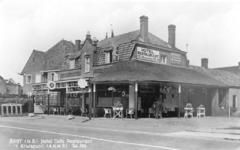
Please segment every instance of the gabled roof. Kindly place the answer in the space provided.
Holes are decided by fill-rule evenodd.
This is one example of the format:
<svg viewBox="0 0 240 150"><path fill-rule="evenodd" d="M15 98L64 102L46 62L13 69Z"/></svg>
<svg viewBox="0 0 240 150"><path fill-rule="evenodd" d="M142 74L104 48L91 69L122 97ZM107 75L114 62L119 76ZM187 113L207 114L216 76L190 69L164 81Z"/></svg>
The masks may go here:
<svg viewBox="0 0 240 150"><path fill-rule="evenodd" d="M135 60L127 60L129 61L124 61L113 64L109 69L90 80L92 82L137 82L135 81L142 82L146 82L144 81L151 82L162 81L178 83L192 84L199 85L214 86L218 86L222 87L226 86L225 84L219 81L209 77L196 71L192 69L185 68L166 65L161 64L157 64Z"/></svg>
<svg viewBox="0 0 240 150"><path fill-rule="evenodd" d="M140 37L140 30L135 30L137 31L134 31L119 35L109 38L104 39L100 41L99 41L97 46L102 48L111 47L117 46L121 44L128 43L134 41L141 41L142 43L142 39ZM180 50L175 48L173 49L171 47L168 43L161 39L151 33L149 33L148 38L149 38L149 42L147 43L151 44L156 45L170 49L175 50Z"/></svg>
<svg viewBox="0 0 240 150"><path fill-rule="evenodd" d="M62 65L65 60L65 58L66 54L74 52L75 48L74 44L72 42L64 40L61 40L46 52L45 52L34 50L33 51L21 73L21 74L28 73L35 70L35 71L54 70L61 69ZM35 62L33 61L34 59L35 61Z"/></svg>
<svg viewBox="0 0 240 150"><path fill-rule="evenodd" d="M99 65L104 64L105 59L105 55L104 52L109 49L112 49L118 56L120 61L121 60L129 60L133 51L134 46L133 48L135 42L139 42L140 43L153 45L158 47L163 48L166 50L169 50L179 52L183 52L177 48L172 48L168 43L161 39L151 33L148 34L148 38L149 40L148 42L144 42L140 37L140 30L136 30L131 32L115 36L116 37L107 38L102 40L98 42L97 47L100 48L99 54L95 65Z"/></svg>
<svg viewBox="0 0 240 150"><path fill-rule="evenodd" d="M240 76L240 67L238 66L231 66L233 67L228 67L218 68L214 68L214 69L226 71L234 73Z"/></svg>
<svg viewBox="0 0 240 150"><path fill-rule="evenodd" d="M36 63L37 66L33 67L36 69L39 68L44 69L45 63L45 57L44 52L36 50L33 50L33 51L24 67L21 73L22 74L23 74L30 71L32 68L31 68L34 63ZM37 61L37 62L35 61L36 59Z"/></svg>
<svg viewBox="0 0 240 150"><path fill-rule="evenodd" d="M65 60L66 53L67 54L73 52L74 52L75 48L74 44L72 42L64 40L62 40L59 42L54 46L48 50L45 54L45 69L43 70L54 70L59 69L61 68L63 63Z"/></svg>
<svg viewBox="0 0 240 150"><path fill-rule="evenodd" d="M231 72L222 70L214 69L206 69L202 67L196 66L194 66L190 65L189 68L193 70L197 71L203 74L219 81L227 85L232 86L240 86L240 77L237 75Z"/></svg>

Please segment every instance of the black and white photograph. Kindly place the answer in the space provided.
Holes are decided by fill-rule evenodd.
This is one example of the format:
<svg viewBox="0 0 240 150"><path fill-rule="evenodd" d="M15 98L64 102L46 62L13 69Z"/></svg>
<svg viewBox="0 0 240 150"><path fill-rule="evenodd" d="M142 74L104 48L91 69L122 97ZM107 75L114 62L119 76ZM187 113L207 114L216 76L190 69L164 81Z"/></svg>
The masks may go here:
<svg viewBox="0 0 240 150"><path fill-rule="evenodd" d="M240 106L240 1L234 0L71 0L0 0L0 150L130 150L240 150Z"/></svg>

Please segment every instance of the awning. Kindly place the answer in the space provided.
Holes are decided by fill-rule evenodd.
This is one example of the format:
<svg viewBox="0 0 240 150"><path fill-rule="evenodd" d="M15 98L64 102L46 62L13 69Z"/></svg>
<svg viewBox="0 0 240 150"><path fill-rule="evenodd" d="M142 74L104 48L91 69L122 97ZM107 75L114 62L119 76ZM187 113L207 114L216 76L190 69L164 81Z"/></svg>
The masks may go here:
<svg viewBox="0 0 240 150"><path fill-rule="evenodd" d="M227 87L227 85L219 81L209 77L194 70L188 68L178 67L168 65L158 64L140 61L138 60L130 60L128 61L124 61L118 62L114 64L102 73L95 77L90 80L91 83L110 82L165 82L182 83L200 85L214 86L223 87Z"/></svg>

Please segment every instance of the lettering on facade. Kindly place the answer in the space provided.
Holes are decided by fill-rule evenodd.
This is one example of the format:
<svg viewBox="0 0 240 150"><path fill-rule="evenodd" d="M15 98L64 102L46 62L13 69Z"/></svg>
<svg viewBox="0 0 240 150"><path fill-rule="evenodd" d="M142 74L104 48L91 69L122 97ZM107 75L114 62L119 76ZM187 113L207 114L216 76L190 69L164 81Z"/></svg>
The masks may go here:
<svg viewBox="0 0 240 150"><path fill-rule="evenodd" d="M145 48L137 47L137 59L147 60L150 61L159 62L159 51L149 49Z"/></svg>
<svg viewBox="0 0 240 150"><path fill-rule="evenodd" d="M79 76L81 75L80 71L76 72L72 72L68 73L60 74L61 79L64 78L72 77Z"/></svg>
<svg viewBox="0 0 240 150"><path fill-rule="evenodd" d="M175 65L179 65L180 67L181 63L181 55L180 54L172 53L171 54L171 64Z"/></svg>

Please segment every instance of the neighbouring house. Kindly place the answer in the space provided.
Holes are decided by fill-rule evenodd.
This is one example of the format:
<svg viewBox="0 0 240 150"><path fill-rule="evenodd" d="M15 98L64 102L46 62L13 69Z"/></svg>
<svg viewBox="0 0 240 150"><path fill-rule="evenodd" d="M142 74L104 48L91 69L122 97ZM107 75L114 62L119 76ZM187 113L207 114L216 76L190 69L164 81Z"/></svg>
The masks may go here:
<svg viewBox="0 0 240 150"><path fill-rule="evenodd" d="M4 79L0 76L0 94L4 94L7 93L7 87Z"/></svg>
<svg viewBox="0 0 240 150"><path fill-rule="evenodd" d="M87 108L90 113L94 116L103 116L103 108L112 108L113 104L119 101L123 105L124 113L127 108L133 108L135 111L135 116L147 117L149 113L149 109L156 100L162 101L167 108L170 116L178 116L187 103L192 103L193 107L196 108L201 105L206 106L206 116L221 116L228 115L227 109L218 109L220 102L228 101L228 91L231 86L238 89L239 85L235 85L231 83L224 82L202 71L202 67L189 66L189 62L187 58L187 53L177 48L175 44L176 38L176 25L168 25L168 43L149 32L148 25L149 21L147 16L140 16L140 29L115 36L107 37L99 41L95 38L91 38L90 32L88 32L84 41L76 40L74 44L66 40L62 40L46 52L33 51L22 72L24 83L23 89L24 93L29 93L34 95L36 113L43 113L40 109L42 105L48 104L52 107L65 107L68 105L76 107Z"/></svg>
<svg viewBox="0 0 240 150"><path fill-rule="evenodd" d="M240 108L240 104L238 103L237 102L238 97L240 97L240 77L237 73L237 70L234 70L235 72L225 69L219 68L214 68L212 69L208 68L208 60L207 58L203 58L201 62L201 67L197 66L194 66L190 65L190 68L199 72L203 74L219 81L223 83L228 87L226 88L222 88L218 89L218 95L219 97L217 101L213 102L215 106L214 108L215 110L214 112L216 116L229 116L234 114L238 114L240 111L236 109L239 108Z"/></svg>
<svg viewBox="0 0 240 150"><path fill-rule="evenodd" d="M7 88L7 93L9 94L13 94L18 95L23 93L22 88L22 86L18 83L17 83L12 79L5 79L5 81Z"/></svg>
<svg viewBox="0 0 240 150"><path fill-rule="evenodd" d="M22 86L18 83L17 83L12 79L3 79L0 75L0 92L2 95L5 94L17 95L22 94Z"/></svg>

